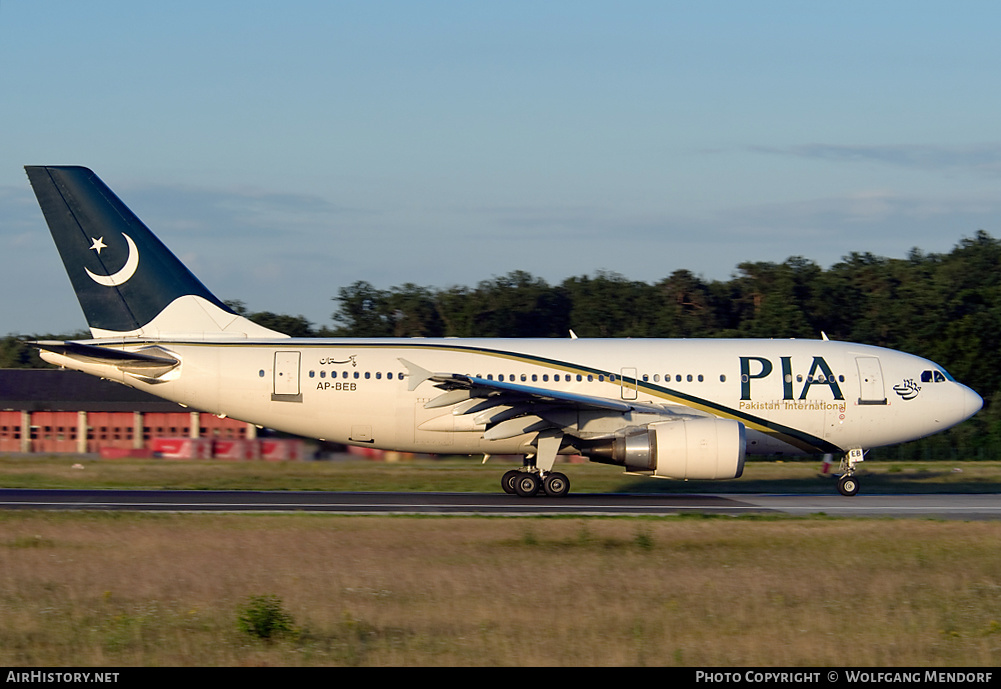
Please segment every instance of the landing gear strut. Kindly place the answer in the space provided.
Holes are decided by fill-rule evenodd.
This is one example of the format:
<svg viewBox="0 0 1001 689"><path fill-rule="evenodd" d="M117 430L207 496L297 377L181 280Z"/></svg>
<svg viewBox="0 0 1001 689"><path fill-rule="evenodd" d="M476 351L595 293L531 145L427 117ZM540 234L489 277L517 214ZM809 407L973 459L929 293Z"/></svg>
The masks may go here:
<svg viewBox="0 0 1001 689"><path fill-rule="evenodd" d="M844 496L853 496L857 494L859 489L859 482L855 475L856 465L864 460L864 451L860 448L852 448L842 459L839 468L843 473L839 480L838 487L840 493Z"/></svg>

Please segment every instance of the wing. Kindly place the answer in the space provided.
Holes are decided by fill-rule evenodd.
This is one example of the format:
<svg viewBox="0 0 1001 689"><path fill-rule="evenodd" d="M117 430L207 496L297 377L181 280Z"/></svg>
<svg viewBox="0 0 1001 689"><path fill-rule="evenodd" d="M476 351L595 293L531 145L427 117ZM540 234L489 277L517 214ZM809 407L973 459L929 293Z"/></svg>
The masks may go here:
<svg viewBox="0 0 1001 689"><path fill-rule="evenodd" d="M686 407L673 407L544 388L511 382L490 380L464 374L432 372L404 359L399 359L409 371L409 389L413 390L426 381L443 391L424 404L427 409L450 408L453 416L471 417L473 427L481 428L484 440L501 440L536 432L537 462L541 469L552 462L561 448L575 447L579 450L584 445L613 437L625 428L643 426L654 422L693 417L698 415Z"/></svg>

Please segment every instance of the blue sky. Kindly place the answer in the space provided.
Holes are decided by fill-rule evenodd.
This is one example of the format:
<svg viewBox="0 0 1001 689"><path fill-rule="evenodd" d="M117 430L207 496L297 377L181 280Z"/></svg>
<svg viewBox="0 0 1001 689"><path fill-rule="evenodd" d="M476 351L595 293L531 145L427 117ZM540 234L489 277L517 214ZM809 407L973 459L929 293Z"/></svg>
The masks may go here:
<svg viewBox="0 0 1001 689"><path fill-rule="evenodd" d="M0 333L68 332L85 325L22 169L24 164L79 164L93 168L221 299L242 299L250 309L304 315L317 324L329 324L337 288L363 279L383 288L410 282L447 288L522 270L553 282L605 270L652 283L683 267L709 279L728 279L741 261L776 261L800 255L828 267L853 250L903 258L912 247L943 253L981 228L1001 237L1001 40L1001 4L984 2L502 2L91 2L0 0L0 272L7 293L0 311Z"/></svg>

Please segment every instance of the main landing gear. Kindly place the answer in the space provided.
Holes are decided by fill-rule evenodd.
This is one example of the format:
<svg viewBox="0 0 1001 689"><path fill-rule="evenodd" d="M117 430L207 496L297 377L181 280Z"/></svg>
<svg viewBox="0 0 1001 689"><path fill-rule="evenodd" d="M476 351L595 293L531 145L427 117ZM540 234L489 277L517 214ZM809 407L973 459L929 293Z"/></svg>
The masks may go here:
<svg viewBox="0 0 1001 689"><path fill-rule="evenodd" d="M864 451L860 448L852 449L842 458L839 469L844 472L839 480L838 487L840 493L844 496L853 496L857 494L859 489L859 482L855 475L856 465L864 460Z"/></svg>
<svg viewBox="0 0 1001 689"><path fill-rule="evenodd" d="M509 494L516 494L521 497L533 497L541 492L550 497L558 498L566 496L570 489L570 482L565 474L552 470L563 440L563 434L557 430L551 429L540 432L535 440L536 454L525 455L523 467L519 470L508 471L502 476L501 484L504 491Z"/></svg>
<svg viewBox="0 0 1001 689"><path fill-rule="evenodd" d="M542 493L548 496L557 498L566 496L570 489L570 483L568 477L560 472L542 472L532 466L519 470L512 470L505 473L502 478L501 483L503 490L509 494L516 494L521 497L532 497Z"/></svg>

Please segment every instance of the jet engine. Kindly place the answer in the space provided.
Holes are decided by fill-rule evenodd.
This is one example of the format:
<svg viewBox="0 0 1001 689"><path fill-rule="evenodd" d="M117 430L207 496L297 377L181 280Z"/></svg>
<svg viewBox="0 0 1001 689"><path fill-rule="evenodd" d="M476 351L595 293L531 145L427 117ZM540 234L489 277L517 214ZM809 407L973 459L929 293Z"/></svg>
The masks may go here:
<svg viewBox="0 0 1001 689"><path fill-rule="evenodd" d="M740 477L743 470L746 446L744 425L734 420L705 417L658 422L639 427L629 427L616 432L613 438L602 441L595 441L582 448L582 453L592 461L623 466L629 471L648 473L660 478L687 479L731 479Z"/></svg>

